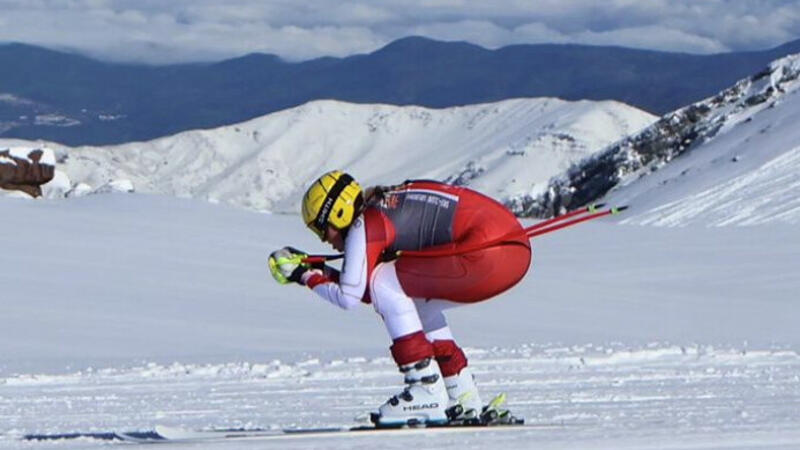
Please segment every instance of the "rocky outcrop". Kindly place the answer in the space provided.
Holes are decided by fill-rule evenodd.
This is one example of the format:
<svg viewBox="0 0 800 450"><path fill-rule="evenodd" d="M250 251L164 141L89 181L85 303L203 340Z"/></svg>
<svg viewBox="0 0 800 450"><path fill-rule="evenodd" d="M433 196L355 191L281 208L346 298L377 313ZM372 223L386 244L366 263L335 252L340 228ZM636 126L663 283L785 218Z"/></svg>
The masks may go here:
<svg viewBox="0 0 800 450"><path fill-rule="evenodd" d="M564 175L551 179L545 192L537 196L526 196L514 198L506 202L507 206L519 216L546 218L583 206L600 198L616 186L628 179L644 176L715 136L729 122L746 115L747 111L767 108L785 94L788 87L795 85L800 75L800 55L793 55L774 62L765 70L748 79L743 80L713 97L668 114L641 132L610 146L600 153L574 165Z"/></svg>
<svg viewBox="0 0 800 450"><path fill-rule="evenodd" d="M41 185L45 184L53 179L55 172L55 162L52 152L46 149L0 149L0 189L21 191L34 197L38 197L42 195Z"/></svg>

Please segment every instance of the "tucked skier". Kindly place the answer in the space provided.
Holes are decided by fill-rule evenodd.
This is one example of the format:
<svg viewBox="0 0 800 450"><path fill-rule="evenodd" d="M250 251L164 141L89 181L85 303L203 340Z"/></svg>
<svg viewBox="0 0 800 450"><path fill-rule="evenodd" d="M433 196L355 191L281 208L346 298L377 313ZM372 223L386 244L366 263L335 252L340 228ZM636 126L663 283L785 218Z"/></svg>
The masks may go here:
<svg viewBox="0 0 800 450"><path fill-rule="evenodd" d="M530 243L517 219L501 204L473 190L432 181L409 181L397 186L372 188L364 192L351 176L340 171L332 171L323 175L308 188L302 203L303 220L320 238L345 255L341 273L326 265L302 263L305 253L288 246L274 252L269 256L273 274L280 281L306 285L324 299L344 309L350 309L361 303L371 303L381 317L392 340L391 354L405 377L406 389L380 406L376 419L378 425L392 425L413 422L444 423L450 420L472 420L480 416L483 405L465 354L456 343L443 313L447 309L488 299L514 286L527 272L531 259Z"/></svg>

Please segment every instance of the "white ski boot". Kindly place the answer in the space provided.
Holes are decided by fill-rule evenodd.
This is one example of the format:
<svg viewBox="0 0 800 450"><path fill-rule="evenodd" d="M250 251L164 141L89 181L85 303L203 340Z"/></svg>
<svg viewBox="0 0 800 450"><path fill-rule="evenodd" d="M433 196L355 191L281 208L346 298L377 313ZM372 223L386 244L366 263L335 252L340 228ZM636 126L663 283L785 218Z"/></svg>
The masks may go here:
<svg viewBox="0 0 800 450"><path fill-rule="evenodd" d="M391 398L379 408L379 412L373 420L377 426L407 426L442 425L448 422L446 411L448 404L448 394L438 364L433 358L426 358L419 361L400 367L400 371L405 374L405 381L407 385L401 393Z"/></svg>
<svg viewBox="0 0 800 450"><path fill-rule="evenodd" d="M479 419L483 406L479 393L474 381L474 377L469 367L464 367L459 374L443 378L449 398L447 413L450 420L457 421L473 421Z"/></svg>

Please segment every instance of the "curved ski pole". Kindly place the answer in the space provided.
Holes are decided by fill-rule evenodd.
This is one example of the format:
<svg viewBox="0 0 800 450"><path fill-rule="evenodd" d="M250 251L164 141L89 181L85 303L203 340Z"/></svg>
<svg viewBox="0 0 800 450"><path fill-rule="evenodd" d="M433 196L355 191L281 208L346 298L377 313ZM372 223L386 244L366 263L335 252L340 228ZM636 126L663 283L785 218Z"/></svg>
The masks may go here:
<svg viewBox="0 0 800 450"><path fill-rule="evenodd" d="M627 206L622 206L620 207L615 207L608 210L596 212L588 215L564 222L559 223L549 227L533 229L532 232L527 232L527 237L531 238L577 224L586 221L610 215L617 214L629 207Z"/></svg>
<svg viewBox="0 0 800 450"><path fill-rule="evenodd" d="M525 233L528 234L533 231L548 227L557 223L562 222L573 217L588 213L593 214L597 212L606 205L601 203L587 206L552 218L538 223L524 229Z"/></svg>

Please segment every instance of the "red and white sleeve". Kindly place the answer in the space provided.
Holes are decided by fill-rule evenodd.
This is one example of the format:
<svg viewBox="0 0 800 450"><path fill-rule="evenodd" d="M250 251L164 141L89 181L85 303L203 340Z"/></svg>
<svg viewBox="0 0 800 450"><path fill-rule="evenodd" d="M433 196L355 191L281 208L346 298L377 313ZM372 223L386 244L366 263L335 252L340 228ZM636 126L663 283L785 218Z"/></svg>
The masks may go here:
<svg viewBox="0 0 800 450"><path fill-rule="evenodd" d="M353 223L345 241L345 256L338 284L320 271L310 271L305 274L302 281L318 295L331 303L344 309L351 309L361 302L367 287L367 256L366 233L363 216L359 216Z"/></svg>

